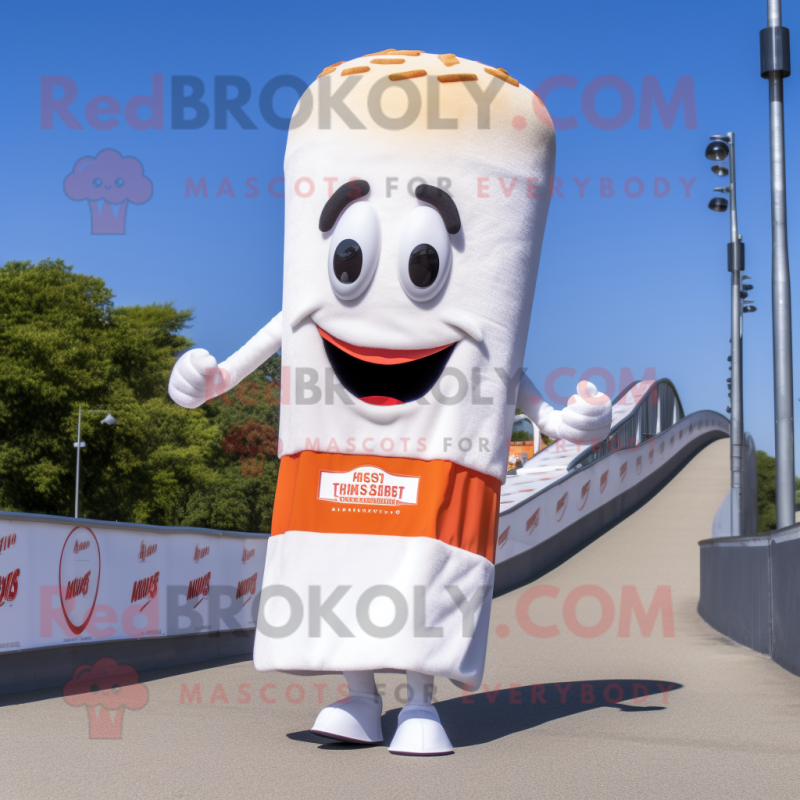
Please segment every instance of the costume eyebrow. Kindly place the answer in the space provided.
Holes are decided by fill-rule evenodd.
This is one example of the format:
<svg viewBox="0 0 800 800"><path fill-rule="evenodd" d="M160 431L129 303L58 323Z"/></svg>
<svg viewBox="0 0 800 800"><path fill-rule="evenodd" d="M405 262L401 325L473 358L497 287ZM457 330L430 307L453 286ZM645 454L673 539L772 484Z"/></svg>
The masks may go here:
<svg viewBox="0 0 800 800"><path fill-rule="evenodd" d="M319 226L320 231L327 232L333 227L340 214L348 204L368 194L370 190L368 182L364 180L352 180L339 187L327 201L320 215Z"/></svg>
<svg viewBox="0 0 800 800"><path fill-rule="evenodd" d="M421 184L416 187L415 192L417 199L428 203L436 208L443 220L447 231L451 235L456 234L461 230L461 223L459 213L453 200L448 193L437 187L425 184Z"/></svg>

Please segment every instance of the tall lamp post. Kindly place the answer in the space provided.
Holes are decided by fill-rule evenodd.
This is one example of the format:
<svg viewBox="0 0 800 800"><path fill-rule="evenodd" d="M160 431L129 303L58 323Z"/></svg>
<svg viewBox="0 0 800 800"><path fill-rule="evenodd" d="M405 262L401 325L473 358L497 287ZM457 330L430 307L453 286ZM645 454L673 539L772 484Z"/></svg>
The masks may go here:
<svg viewBox="0 0 800 800"><path fill-rule="evenodd" d="M72 444L76 449L76 477L75 500L75 509L74 514L75 518L79 518L79 492L80 470L80 457L81 449L86 446L85 442L81 441L81 430L82 404L79 404L78 429L77 441Z"/></svg>
<svg viewBox="0 0 800 800"><path fill-rule="evenodd" d="M730 202L723 197L713 198L709 203L709 209L719 212L729 210L731 239L728 245L728 269L731 273L731 425L731 536L742 535L741 514L743 419L742 362L740 277L744 266L744 244L738 230L736 199L735 154L735 137L733 131L725 135L713 135L706 151L706 157L715 162L720 162L729 159L730 169L729 186L715 188L716 191L729 194ZM728 176L728 168L716 163L711 168L716 176Z"/></svg>
<svg viewBox="0 0 800 800"><path fill-rule="evenodd" d="M790 76L790 45L789 30L782 26L781 0L768 0L768 27L760 31L761 76L769 80L770 162L771 182L773 339L777 525L778 529L793 525L795 520L794 499L794 449L791 303L787 229L783 89L783 78Z"/></svg>
<svg viewBox="0 0 800 800"><path fill-rule="evenodd" d="M81 440L82 403L79 406L77 441L72 444L76 449L76 478L75 499L74 514L75 518L79 518L79 500L80 478L80 457L81 449L85 447L86 443ZM117 421L110 413L100 423L112 426L116 425ZM95 412L99 411L102 413L103 409L90 410Z"/></svg>

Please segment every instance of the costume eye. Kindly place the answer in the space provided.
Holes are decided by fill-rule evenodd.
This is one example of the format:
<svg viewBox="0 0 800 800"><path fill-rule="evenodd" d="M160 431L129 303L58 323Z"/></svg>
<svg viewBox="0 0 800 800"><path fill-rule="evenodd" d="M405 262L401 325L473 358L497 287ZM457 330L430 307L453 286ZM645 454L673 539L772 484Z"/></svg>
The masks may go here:
<svg viewBox="0 0 800 800"><path fill-rule="evenodd" d="M426 288L433 285L438 275L439 269L439 258L436 249L432 246L428 244L422 244L415 247L412 251L409 260L409 275L413 284L420 288Z"/></svg>
<svg viewBox="0 0 800 800"><path fill-rule="evenodd" d="M368 201L353 203L345 209L334 227L329 254L328 269L330 282L334 291L339 298L345 300L357 299L366 289L374 276L380 250L380 227L377 214L373 206Z"/></svg>
<svg viewBox="0 0 800 800"><path fill-rule="evenodd" d="M446 282L450 268L452 251L449 236L439 213L429 206L419 206L407 217L400 236L397 267L400 282L407 295L413 300L420 302L431 300L440 292Z"/></svg>
<svg viewBox="0 0 800 800"><path fill-rule="evenodd" d="M350 239L344 239L337 246L334 252L333 259L333 268L335 276L341 283L346 284L355 282L361 274L363 262L363 254L360 246L357 241Z"/></svg>

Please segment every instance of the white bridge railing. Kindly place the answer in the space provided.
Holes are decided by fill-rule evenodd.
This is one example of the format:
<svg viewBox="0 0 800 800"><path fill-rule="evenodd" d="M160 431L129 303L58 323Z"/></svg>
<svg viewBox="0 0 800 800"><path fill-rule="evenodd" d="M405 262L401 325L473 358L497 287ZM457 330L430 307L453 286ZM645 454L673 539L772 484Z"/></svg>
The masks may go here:
<svg viewBox="0 0 800 800"><path fill-rule="evenodd" d="M496 559L495 593L499 593L531 579L621 518L655 491L690 457L709 442L729 435L729 419L713 411L701 411L685 416L676 389L669 380L631 384L614 401L612 430L606 440L577 446L560 440L550 445L509 476L501 492L501 507Z"/></svg>

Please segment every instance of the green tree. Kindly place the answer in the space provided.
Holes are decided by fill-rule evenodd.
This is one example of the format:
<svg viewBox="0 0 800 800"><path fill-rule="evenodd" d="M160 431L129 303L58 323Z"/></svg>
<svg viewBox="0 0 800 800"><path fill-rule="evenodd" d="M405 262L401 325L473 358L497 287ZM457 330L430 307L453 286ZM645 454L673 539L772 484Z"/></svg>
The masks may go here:
<svg viewBox="0 0 800 800"><path fill-rule="evenodd" d="M69 439L62 436L65 422L74 401L79 397L88 403L100 403L109 377L110 362L99 357L98 341L110 320L112 294L100 279L75 274L61 261L46 260L33 267L29 262L9 262L0 271L0 486L3 508L29 510L34 500L38 510L47 513L65 513L68 509L68 462L71 448Z"/></svg>
<svg viewBox="0 0 800 800"><path fill-rule="evenodd" d="M83 404L82 438L87 444L81 458L81 513L86 517L166 525L192 525L248 531L268 531L277 473L277 458L270 452L261 453L259 473L243 470L240 454L225 451L221 445L232 429L254 420L266 434L277 431L278 408L271 395L280 373L280 359L275 357L249 377L239 390L192 411L178 407L168 398L167 385L176 354L193 345L184 332L193 318L191 310L177 310L171 303L115 308L111 291L101 279L76 273L60 259L38 262L10 262L0 269L0 505L3 509L69 516L73 509L78 404ZM108 411L120 421L114 428L99 424ZM260 400L252 401L254 391L260 392Z"/></svg>
<svg viewBox="0 0 800 800"><path fill-rule="evenodd" d="M763 451L758 450L756 454L757 484L758 532L765 533L775 529L777 522L775 499L776 471L775 459Z"/></svg>
<svg viewBox="0 0 800 800"><path fill-rule="evenodd" d="M758 533L767 533L776 529L777 525L776 496L776 460L763 451L756 452L757 477ZM795 509L800 508L800 477L795 476Z"/></svg>

